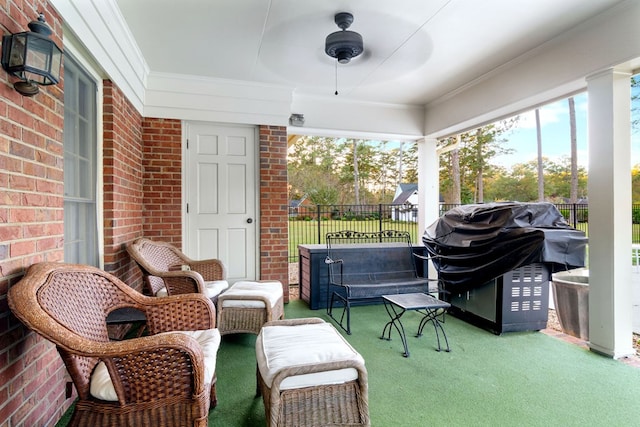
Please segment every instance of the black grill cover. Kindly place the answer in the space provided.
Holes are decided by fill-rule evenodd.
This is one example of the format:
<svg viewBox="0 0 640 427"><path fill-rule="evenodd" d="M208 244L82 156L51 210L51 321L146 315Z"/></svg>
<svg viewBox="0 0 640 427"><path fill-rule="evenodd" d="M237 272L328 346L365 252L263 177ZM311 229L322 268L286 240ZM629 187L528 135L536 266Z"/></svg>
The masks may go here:
<svg viewBox="0 0 640 427"><path fill-rule="evenodd" d="M481 285L521 266L533 263L548 263L553 272L584 266L587 239L582 231L574 229L568 224L554 205L550 203L528 203L507 202L497 203L464 205L448 211L424 231L423 242L430 254L434 256L434 263L447 290L454 292L462 292Z"/></svg>

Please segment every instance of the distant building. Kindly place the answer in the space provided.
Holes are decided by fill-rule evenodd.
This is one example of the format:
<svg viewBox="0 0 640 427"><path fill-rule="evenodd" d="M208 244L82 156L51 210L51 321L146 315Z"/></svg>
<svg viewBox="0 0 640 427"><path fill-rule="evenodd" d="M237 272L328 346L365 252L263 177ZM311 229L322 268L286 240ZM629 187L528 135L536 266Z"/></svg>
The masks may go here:
<svg viewBox="0 0 640 427"><path fill-rule="evenodd" d="M397 187L392 204L391 217L392 220L402 221L417 222L418 220L418 185L414 183L402 183Z"/></svg>
<svg viewBox="0 0 640 427"><path fill-rule="evenodd" d="M312 204L307 198L306 194L300 199L289 200L289 217L297 217L300 213L300 208L312 206Z"/></svg>

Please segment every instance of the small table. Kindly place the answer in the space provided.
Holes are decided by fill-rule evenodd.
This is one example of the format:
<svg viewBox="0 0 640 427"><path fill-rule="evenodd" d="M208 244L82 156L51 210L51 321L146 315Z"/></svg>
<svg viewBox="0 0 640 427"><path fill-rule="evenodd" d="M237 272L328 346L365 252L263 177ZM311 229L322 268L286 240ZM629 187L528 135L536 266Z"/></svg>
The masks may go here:
<svg viewBox="0 0 640 427"><path fill-rule="evenodd" d="M411 293L407 294L382 295L382 297L386 311L391 319L384 327L380 338L390 340L391 328L394 327L400 335L404 348L404 356L409 358L409 352L404 328L400 319L406 311L417 311L423 315L419 325L416 337L420 337L426 324L430 322L433 324L437 338L438 346L437 351L441 351L439 329L442 333L447 347L446 350L449 353L450 349L446 335L439 317L439 310L445 310L449 308L451 304L424 293Z"/></svg>
<svg viewBox="0 0 640 427"><path fill-rule="evenodd" d="M145 314L140 310L130 307L123 307L110 312L106 319L106 323L109 325L114 324L124 324L136 322L145 322L146 318Z"/></svg>
<svg viewBox="0 0 640 427"><path fill-rule="evenodd" d="M137 323L141 324L136 333L136 336L139 337L143 334L146 328L144 325L146 322L146 316L142 311L132 307L123 307L113 311L106 317L106 325L114 325L129 324L133 326ZM115 338L111 338L119 340L119 338Z"/></svg>

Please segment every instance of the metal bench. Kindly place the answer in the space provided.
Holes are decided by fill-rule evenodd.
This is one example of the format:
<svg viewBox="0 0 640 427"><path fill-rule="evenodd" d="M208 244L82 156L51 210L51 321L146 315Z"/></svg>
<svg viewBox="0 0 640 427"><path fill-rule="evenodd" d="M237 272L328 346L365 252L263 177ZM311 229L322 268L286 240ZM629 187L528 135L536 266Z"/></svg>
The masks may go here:
<svg viewBox="0 0 640 427"><path fill-rule="evenodd" d="M350 335L351 305L361 303L382 302L382 295L409 293L428 293L432 290L428 284L437 283L437 279L431 280L425 277L418 277L415 259L411 243L411 237L408 232L392 230L373 232L360 232L344 230L325 234L328 254L325 260L329 270L329 284L327 290L327 314L343 329ZM376 251L340 253L341 259L334 255L337 245L348 243L375 243L383 249L385 245L399 242L407 244L407 251L393 251L393 255L382 250ZM334 316L334 307L342 307L341 313Z"/></svg>

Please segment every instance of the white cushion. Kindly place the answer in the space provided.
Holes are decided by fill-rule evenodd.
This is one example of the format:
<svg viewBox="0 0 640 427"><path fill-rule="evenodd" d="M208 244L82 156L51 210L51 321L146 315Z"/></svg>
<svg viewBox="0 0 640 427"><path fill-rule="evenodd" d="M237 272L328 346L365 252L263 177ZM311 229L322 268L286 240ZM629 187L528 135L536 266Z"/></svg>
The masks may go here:
<svg viewBox="0 0 640 427"><path fill-rule="evenodd" d="M337 331L333 326L327 323L319 323L293 326L269 326L263 327L256 341L256 352L259 371L266 385L271 389L273 379L281 370L294 366L316 365L322 363L348 360L364 364L363 358ZM341 384L358 378L358 371L354 367L335 370L291 376L284 379L280 385L280 390L333 384Z"/></svg>
<svg viewBox="0 0 640 427"><path fill-rule="evenodd" d="M187 335L197 340L201 347L203 352L205 369L204 378L206 384L211 384L215 372L217 353L221 339L220 334L218 329L207 329L209 330L187 331L176 331ZM103 362L99 362L96 366L90 380L90 394L95 398L107 401L117 401L117 396L106 366ZM163 334L172 333L172 332L161 333Z"/></svg>
<svg viewBox="0 0 640 427"><path fill-rule="evenodd" d="M229 287L227 280L217 280L215 281L205 282L205 294L209 299L213 298L217 296L222 292ZM165 286L156 292L156 297L165 297L169 295Z"/></svg>
<svg viewBox="0 0 640 427"><path fill-rule="evenodd" d="M238 299L229 299L229 296L257 296L267 298L273 308L283 294L282 282L277 281L253 282L251 281L240 281L235 283L224 293L224 297L222 303L222 307L257 308L264 308L264 300Z"/></svg>

